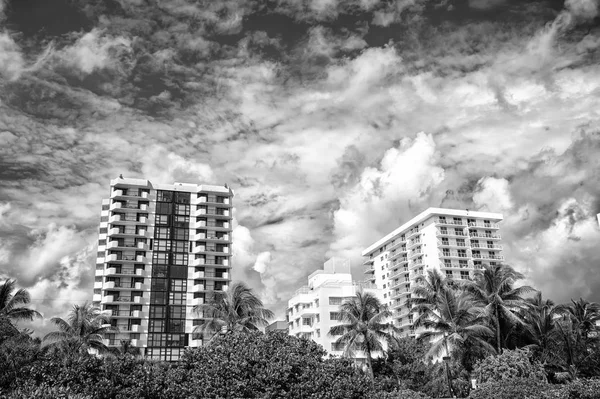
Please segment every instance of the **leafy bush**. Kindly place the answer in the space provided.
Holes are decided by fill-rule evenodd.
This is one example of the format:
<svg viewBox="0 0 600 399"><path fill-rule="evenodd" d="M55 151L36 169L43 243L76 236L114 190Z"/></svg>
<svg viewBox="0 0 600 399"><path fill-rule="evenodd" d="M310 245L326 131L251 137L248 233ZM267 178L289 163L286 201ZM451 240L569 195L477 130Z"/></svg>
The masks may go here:
<svg viewBox="0 0 600 399"><path fill-rule="evenodd" d="M565 390L569 395L565 398L572 399L596 399L600 398L600 379L581 379L575 381L568 384Z"/></svg>
<svg viewBox="0 0 600 399"><path fill-rule="evenodd" d="M539 393L544 393L550 389L550 384L539 380L528 378L513 378L494 381L489 381L480 385L477 389L471 391L469 398L472 399L526 399L539 398Z"/></svg>
<svg viewBox="0 0 600 399"><path fill-rule="evenodd" d="M518 349L514 350L505 350L501 355L491 356L477 362L472 375L478 379L478 383L482 384L491 381L498 381L510 379L521 378L546 381L546 374L542 364L531 359L531 355L529 351L524 349Z"/></svg>
<svg viewBox="0 0 600 399"><path fill-rule="evenodd" d="M425 394L407 389L400 389L398 390L394 390L390 392L375 392L368 396L369 399L430 399L431 397Z"/></svg>

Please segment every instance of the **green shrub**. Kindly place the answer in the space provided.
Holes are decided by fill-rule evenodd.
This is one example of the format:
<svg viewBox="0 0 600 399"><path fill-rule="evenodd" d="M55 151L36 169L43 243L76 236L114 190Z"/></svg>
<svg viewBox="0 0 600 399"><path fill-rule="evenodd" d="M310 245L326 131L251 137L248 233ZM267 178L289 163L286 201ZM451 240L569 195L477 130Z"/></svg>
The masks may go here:
<svg viewBox="0 0 600 399"><path fill-rule="evenodd" d="M471 391L469 398L474 399L523 399L538 398L540 393L544 393L550 389L550 384L535 379L527 378L514 378L512 379L506 379L495 381L489 381L479 385L477 389Z"/></svg>
<svg viewBox="0 0 600 399"><path fill-rule="evenodd" d="M490 381L497 381L520 378L530 379L542 381L546 381L546 374L542 364L531 359L531 354L528 350L522 349L506 350L500 355L490 356L477 362L472 374L478 380L479 385Z"/></svg>
<svg viewBox="0 0 600 399"><path fill-rule="evenodd" d="M431 397L427 395L420 392L413 391L409 389L401 389L397 390L394 390L390 392L376 392L367 397L370 399L430 399Z"/></svg>
<svg viewBox="0 0 600 399"><path fill-rule="evenodd" d="M567 391L568 395L567 399L596 399L600 398L600 379L581 379L572 382L566 386L565 390Z"/></svg>

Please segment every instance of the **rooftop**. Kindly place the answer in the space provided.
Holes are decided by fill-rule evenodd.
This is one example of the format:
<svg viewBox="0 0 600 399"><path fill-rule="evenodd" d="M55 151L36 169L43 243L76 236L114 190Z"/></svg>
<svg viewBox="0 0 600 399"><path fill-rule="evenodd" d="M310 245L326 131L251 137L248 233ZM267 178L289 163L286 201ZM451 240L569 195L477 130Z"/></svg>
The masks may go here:
<svg viewBox="0 0 600 399"><path fill-rule="evenodd" d="M423 221L432 216L438 215L467 217L486 218L496 221L504 220L502 214L497 213L462 210L439 208L429 208L408 221L370 246L362 252L362 256L369 256L379 248L406 230Z"/></svg>

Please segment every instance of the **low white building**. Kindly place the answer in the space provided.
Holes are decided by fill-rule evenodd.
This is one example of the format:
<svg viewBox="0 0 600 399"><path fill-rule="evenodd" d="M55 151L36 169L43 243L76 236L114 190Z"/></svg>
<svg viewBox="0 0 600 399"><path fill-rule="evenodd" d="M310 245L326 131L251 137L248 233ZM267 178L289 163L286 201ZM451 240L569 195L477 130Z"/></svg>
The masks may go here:
<svg viewBox="0 0 600 399"><path fill-rule="evenodd" d="M332 337L328 334L332 326L339 324L340 306L344 300L355 296L357 292L369 292L374 294L383 302L382 292L372 285L364 283L353 282L349 261L337 258L332 258L324 263L323 270L317 270L308 277L308 285L297 290L295 294L288 302L288 316L289 334L310 339L323 346L329 355L341 356L344 348L338 347L335 343L339 336ZM356 352L354 358L360 361L365 358L364 353ZM374 352L373 357L377 357L380 355Z"/></svg>

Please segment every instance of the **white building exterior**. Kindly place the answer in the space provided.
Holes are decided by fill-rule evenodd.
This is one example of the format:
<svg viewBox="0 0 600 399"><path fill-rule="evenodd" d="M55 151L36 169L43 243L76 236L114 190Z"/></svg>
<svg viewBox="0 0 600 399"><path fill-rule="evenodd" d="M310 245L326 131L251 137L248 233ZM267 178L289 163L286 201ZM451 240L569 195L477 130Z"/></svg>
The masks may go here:
<svg viewBox="0 0 600 399"><path fill-rule="evenodd" d="M366 267L366 281L383 290L384 300L392 310L394 322L404 336L415 334L410 302L411 292L417 280L425 274L427 270L438 269L448 278L465 279L473 276L473 271L481 268L485 264L494 264L504 260L500 243L499 224L503 219L502 214L437 208L429 208L365 249L361 254L368 258L364 263Z"/></svg>
<svg viewBox="0 0 600 399"><path fill-rule="evenodd" d="M203 303L216 292L225 291L231 281L232 203L233 192L225 186L189 184L185 183L157 184L144 179L120 178L111 181L109 198L102 201L102 205L93 299L94 304L112 315L112 323L120 332L107 337L104 342L111 347L119 347L122 341L130 341L132 346L140 349L142 354L149 358L163 360L177 360L184 348L202 345L202 337L192 333L194 327L204 322L203 316L192 312L194 306Z"/></svg>
<svg viewBox="0 0 600 399"><path fill-rule="evenodd" d="M371 284L353 282L349 262L339 258L332 258L323 264L323 270L317 270L308 277L308 285L297 290L295 294L288 302L288 313L289 335L310 339L323 346L329 355L341 356L344 348L335 346L335 342L339 336L333 337L329 336L330 328L340 323L338 320L340 304L346 299L355 296L357 292L368 292L372 293L382 300L381 290L374 289ZM366 357L362 352L357 352L354 357L360 361Z"/></svg>

